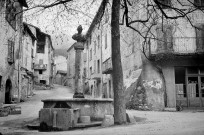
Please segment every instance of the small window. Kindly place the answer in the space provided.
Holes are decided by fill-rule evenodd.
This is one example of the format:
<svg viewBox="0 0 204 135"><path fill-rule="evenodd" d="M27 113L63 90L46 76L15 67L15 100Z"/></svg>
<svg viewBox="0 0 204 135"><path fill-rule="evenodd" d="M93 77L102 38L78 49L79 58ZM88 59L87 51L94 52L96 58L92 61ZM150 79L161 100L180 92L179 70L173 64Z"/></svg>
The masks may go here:
<svg viewBox="0 0 204 135"><path fill-rule="evenodd" d="M195 5L199 7L203 7L204 5L204 0L194 0L194 5Z"/></svg>
<svg viewBox="0 0 204 135"><path fill-rule="evenodd" d="M2 8L4 8L5 1L3 0L1 0L0 3L0 12Z"/></svg>
<svg viewBox="0 0 204 135"><path fill-rule="evenodd" d="M105 33L105 50L107 47L107 43L108 45L107 41L108 43L107 31Z"/></svg>
<svg viewBox="0 0 204 135"><path fill-rule="evenodd" d="M41 85L42 84L46 84L46 80L40 80Z"/></svg>
<svg viewBox="0 0 204 135"><path fill-rule="evenodd" d="M100 35L98 35L98 50L100 46Z"/></svg>
<svg viewBox="0 0 204 135"><path fill-rule="evenodd" d="M171 25L163 25L159 24L156 29L157 39L157 52L158 52L171 51L169 52L173 51L173 26Z"/></svg>
<svg viewBox="0 0 204 135"><path fill-rule="evenodd" d="M198 68L196 67L188 67L187 70L188 74L198 74Z"/></svg>
<svg viewBox="0 0 204 135"><path fill-rule="evenodd" d="M46 35L44 33L37 31L37 53L45 53L45 49L46 39Z"/></svg>
<svg viewBox="0 0 204 135"><path fill-rule="evenodd" d="M41 70L39 70L39 74L43 74L43 71Z"/></svg>
<svg viewBox="0 0 204 135"><path fill-rule="evenodd" d="M31 53L31 57L34 58L34 50L32 48Z"/></svg>
<svg viewBox="0 0 204 135"><path fill-rule="evenodd" d="M200 67L200 74L204 74L204 67Z"/></svg>
<svg viewBox="0 0 204 135"><path fill-rule="evenodd" d="M15 7L14 9L14 2L11 0L7 0L6 3L6 16L5 17L7 21L15 31L16 28L16 13L17 11Z"/></svg>
<svg viewBox="0 0 204 135"><path fill-rule="evenodd" d="M98 73L100 73L100 60L97 61Z"/></svg>
<svg viewBox="0 0 204 135"><path fill-rule="evenodd" d="M109 80L109 98L112 98L112 94L111 91L112 93L111 88L111 80Z"/></svg>
<svg viewBox="0 0 204 135"><path fill-rule="evenodd" d="M1 89L2 80L2 76L0 76L0 87Z"/></svg>
<svg viewBox="0 0 204 135"><path fill-rule="evenodd" d="M90 49L90 62L92 59L92 49Z"/></svg>
<svg viewBox="0 0 204 135"><path fill-rule="evenodd" d="M196 27L195 29L196 35L196 51L198 52L202 52L204 49L204 38L203 40L204 36L204 24L196 24L197 29Z"/></svg>
<svg viewBox="0 0 204 135"><path fill-rule="evenodd" d="M26 56L25 58L25 66L27 67L28 62L28 58Z"/></svg>
<svg viewBox="0 0 204 135"><path fill-rule="evenodd" d="M86 72L86 68L84 68L84 75L85 79L87 75Z"/></svg>
<svg viewBox="0 0 204 135"><path fill-rule="evenodd" d="M171 7L171 0L158 0L159 4L159 6L163 9L169 8L170 5Z"/></svg>
<svg viewBox="0 0 204 135"><path fill-rule="evenodd" d="M94 60L94 73L98 72L96 70L97 67L96 66L96 60Z"/></svg>
<svg viewBox="0 0 204 135"><path fill-rule="evenodd" d="M90 67L90 76L92 73L92 67Z"/></svg>
<svg viewBox="0 0 204 135"><path fill-rule="evenodd" d="M45 45L37 45L37 53L45 53Z"/></svg>
<svg viewBox="0 0 204 135"><path fill-rule="evenodd" d="M105 12L105 23L108 23L109 19L108 7L107 9L106 7Z"/></svg>
<svg viewBox="0 0 204 135"><path fill-rule="evenodd" d="M94 54L96 54L96 48L97 44L95 40L94 42Z"/></svg>
<svg viewBox="0 0 204 135"><path fill-rule="evenodd" d="M92 35L90 33L90 46L92 42Z"/></svg>
<svg viewBox="0 0 204 135"><path fill-rule="evenodd" d="M14 63L14 42L10 40L8 40L8 55L7 59L10 64Z"/></svg>
<svg viewBox="0 0 204 135"><path fill-rule="evenodd" d="M185 81L186 81L185 78L186 80L185 76L185 72L186 68L184 67L175 67L175 86L177 97L178 98L182 97L186 97L187 95L186 85L184 84L186 84Z"/></svg>

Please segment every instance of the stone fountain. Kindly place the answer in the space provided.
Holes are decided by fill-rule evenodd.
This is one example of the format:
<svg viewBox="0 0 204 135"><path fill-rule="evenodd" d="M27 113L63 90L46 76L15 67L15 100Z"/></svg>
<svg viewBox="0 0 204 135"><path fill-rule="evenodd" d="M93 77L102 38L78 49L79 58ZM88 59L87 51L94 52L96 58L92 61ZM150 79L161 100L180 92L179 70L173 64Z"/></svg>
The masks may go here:
<svg viewBox="0 0 204 135"><path fill-rule="evenodd" d="M46 127L57 128L63 130L68 130L71 128L80 127L84 127L96 124L100 125L102 120L104 119L105 115L113 115L113 99L86 98L84 97L82 79L80 76L80 72L81 54L83 52L84 48L84 43L86 39L84 35L82 35L82 30L83 30L81 25L79 25L77 29L78 33L74 34L72 38L77 41L74 45L74 48L76 52L75 55L75 89L74 87L75 92L73 96L73 98L59 99L48 99L42 100L43 104L44 102L43 109L41 109L39 113L41 128Z"/></svg>

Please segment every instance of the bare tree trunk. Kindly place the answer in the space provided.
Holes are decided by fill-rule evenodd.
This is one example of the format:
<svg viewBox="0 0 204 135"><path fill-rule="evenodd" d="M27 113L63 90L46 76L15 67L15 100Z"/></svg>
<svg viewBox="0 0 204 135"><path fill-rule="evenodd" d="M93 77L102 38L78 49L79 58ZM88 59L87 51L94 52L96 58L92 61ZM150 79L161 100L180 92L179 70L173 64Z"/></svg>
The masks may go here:
<svg viewBox="0 0 204 135"><path fill-rule="evenodd" d="M112 44L112 56L113 70L112 77L113 75L113 80L114 98L114 118L115 124L122 124L126 123L126 112L124 95L123 76L122 65L121 61L120 46L120 30L119 25L120 7L120 0L113 0L112 7L112 13L111 26Z"/></svg>

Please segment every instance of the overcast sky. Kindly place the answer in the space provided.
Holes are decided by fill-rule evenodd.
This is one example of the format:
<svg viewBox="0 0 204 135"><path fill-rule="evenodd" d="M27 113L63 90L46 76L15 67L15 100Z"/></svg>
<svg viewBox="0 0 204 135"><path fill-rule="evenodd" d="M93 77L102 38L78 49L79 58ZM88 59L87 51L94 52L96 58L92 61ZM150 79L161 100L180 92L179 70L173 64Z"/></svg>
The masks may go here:
<svg viewBox="0 0 204 135"><path fill-rule="evenodd" d="M93 4L92 1L94 0L79 0L73 0L75 1L67 3L67 8L63 5L58 6L50 8L45 10L40 10L43 8L36 8L25 12L24 15L24 22L26 22L35 26L39 27L42 31L47 33L51 35L54 48L57 49L61 48L62 49L66 49L72 45L75 41L71 38L73 34L77 33L77 27L80 23L81 24L83 28L83 33L85 34L91 22L95 15L99 5L100 5L101 0L96 0ZM37 5L43 4L45 5L50 3L48 2L52 2L55 0L42 0L37 2L36 0L28 0L29 9L30 8Z"/></svg>

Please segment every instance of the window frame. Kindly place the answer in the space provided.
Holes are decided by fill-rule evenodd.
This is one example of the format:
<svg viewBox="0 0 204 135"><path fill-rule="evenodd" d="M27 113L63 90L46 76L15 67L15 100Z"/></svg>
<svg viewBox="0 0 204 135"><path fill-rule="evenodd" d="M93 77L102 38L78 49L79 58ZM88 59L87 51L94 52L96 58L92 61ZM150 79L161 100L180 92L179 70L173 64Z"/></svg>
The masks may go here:
<svg viewBox="0 0 204 135"><path fill-rule="evenodd" d="M6 20L13 29L16 30L17 20L16 11L17 9L13 7L13 2L12 4L11 0L7 0L6 2L6 6L5 17ZM12 5L11 9L8 8L9 3L10 4ZM13 17L11 18L10 20L9 15Z"/></svg>
<svg viewBox="0 0 204 135"><path fill-rule="evenodd" d="M157 0L160 4L161 2L160 7L163 9L168 9L171 8L166 6L171 6L172 5L172 1L170 0ZM157 6L159 9L158 5ZM162 4L164 5L161 5Z"/></svg>

